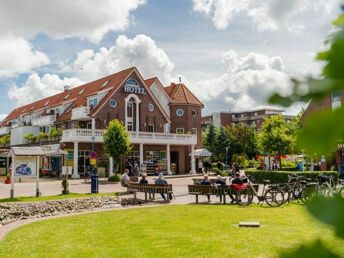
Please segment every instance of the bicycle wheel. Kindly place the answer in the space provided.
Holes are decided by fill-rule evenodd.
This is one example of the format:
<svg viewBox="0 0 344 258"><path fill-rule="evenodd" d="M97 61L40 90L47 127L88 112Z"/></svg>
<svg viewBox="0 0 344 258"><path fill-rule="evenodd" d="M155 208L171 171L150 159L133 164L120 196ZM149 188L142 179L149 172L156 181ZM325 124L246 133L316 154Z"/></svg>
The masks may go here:
<svg viewBox="0 0 344 258"><path fill-rule="evenodd" d="M241 206L247 206L251 204L253 200L254 195L251 189L247 188L248 189L243 189L237 192L236 197L236 203Z"/></svg>
<svg viewBox="0 0 344 258"><path fill-rule="evenodd" d="M284 202L284 194L281 190L277 189L271 189L271 188L267 190L264 196L264 199L267 204L272 207L277 207L283 204Z"/></svg>
<svg viewBox="0 0 344 258"><path fill-rule="evenodd" d="M304 188L303 189L300 194L300 198L303 203L307 202L312 199L319 194L318 193L317 187L313 186L307 186Z"/></svg>

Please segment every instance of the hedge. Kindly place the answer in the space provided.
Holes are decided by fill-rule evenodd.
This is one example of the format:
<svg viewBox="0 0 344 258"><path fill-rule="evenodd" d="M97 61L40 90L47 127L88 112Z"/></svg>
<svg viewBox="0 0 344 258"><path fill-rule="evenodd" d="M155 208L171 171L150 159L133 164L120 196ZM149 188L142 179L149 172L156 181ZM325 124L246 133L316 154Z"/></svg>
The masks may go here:
<svg viewBox="0 0 344 258"><path fill-rule="evenodd" d="M272 184L273 183L287 183L288 181L288 175L293 174L293 172L285 171L273 171L257 170L255 171L251 170L249 170L244 172L247 176L251 176L254 178L254 182L257 183L262 183L264 179L265 180L270 180ZM337 184L338 180L339 175L337 171L315 171L317 172L311 171L313 172L294 172L294 174L300 175L304 176L313 180L317 179L320 174L330 175L334 176L334 179Z"/></svg>

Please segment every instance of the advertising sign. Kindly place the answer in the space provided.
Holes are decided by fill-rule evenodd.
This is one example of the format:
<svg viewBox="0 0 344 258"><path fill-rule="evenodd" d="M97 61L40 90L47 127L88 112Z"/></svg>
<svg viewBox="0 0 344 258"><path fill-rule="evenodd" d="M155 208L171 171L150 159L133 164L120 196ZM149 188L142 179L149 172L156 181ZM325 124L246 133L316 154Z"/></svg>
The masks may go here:
<svg viewBox="0 0 344 258"><path fill-rule="evenodd" d="M37 167L36 161L36 157L16 157L15 160L14 169L15 167L15 176L19 177L28 176L32 176L32 177L36 176L36 165Z"/></svg>

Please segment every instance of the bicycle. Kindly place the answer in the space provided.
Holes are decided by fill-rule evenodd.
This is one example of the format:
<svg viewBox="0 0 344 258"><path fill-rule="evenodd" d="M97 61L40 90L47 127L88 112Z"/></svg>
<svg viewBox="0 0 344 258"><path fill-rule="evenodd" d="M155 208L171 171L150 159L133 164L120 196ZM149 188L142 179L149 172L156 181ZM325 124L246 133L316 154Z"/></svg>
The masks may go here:
<svg viewBox="0 0 344 258"><path fill-rule="evenodd" d="M254 196L256 196L258 200L258 204L262 206L265 201L269 206L274 207L278 207L284 203L284 193L279 189L277 185L270 185L270 180L263 180L263 190L261 195L258 194L259 187L259 185L257 191L255 188L252 184L250 178L247 178L247 183L243 185L241 189L240 190L236 192L236 203L241 206L247 206L251 204L253 200Z"/></svg>

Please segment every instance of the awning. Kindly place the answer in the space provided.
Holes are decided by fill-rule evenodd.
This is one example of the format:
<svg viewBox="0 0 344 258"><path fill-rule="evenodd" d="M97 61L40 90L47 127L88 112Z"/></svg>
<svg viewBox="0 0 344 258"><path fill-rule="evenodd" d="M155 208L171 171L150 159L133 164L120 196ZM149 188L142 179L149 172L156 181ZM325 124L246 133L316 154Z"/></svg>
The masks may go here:
<svg viewBox="0 0 344 258"><path fill-rule="evenodd" d="M206 149L197 149L195 150L194 151L194 156L197 157L211 157L212 155L213 154ZM191 156L191 153L188 155Z"/></svg>
<svg viewBox="0 0 344 258"><path fill-rule="evenodd" d="M10 151L10 155L12 153L16 156L50 156L61 155L65 155L68 153L67 152L60 149L58 144L54 145L46 145L40 146L20 147L12 147Z"/></svg>

